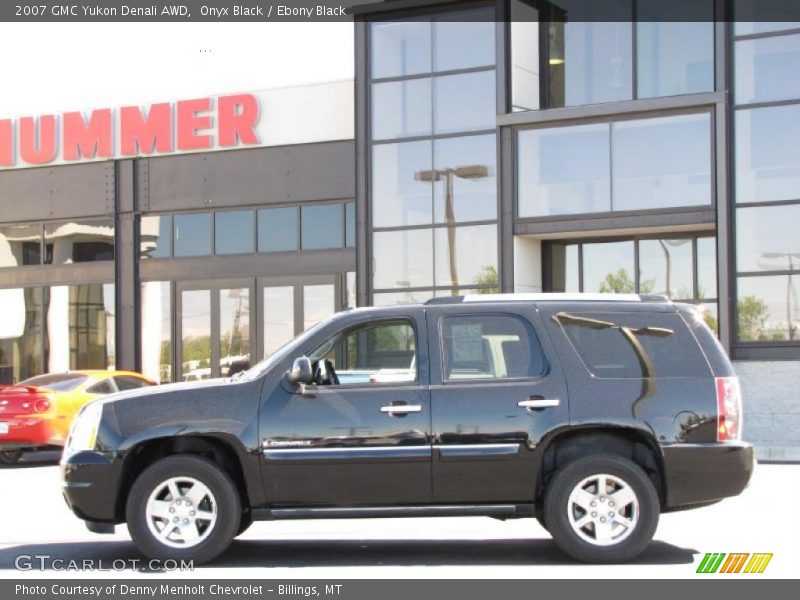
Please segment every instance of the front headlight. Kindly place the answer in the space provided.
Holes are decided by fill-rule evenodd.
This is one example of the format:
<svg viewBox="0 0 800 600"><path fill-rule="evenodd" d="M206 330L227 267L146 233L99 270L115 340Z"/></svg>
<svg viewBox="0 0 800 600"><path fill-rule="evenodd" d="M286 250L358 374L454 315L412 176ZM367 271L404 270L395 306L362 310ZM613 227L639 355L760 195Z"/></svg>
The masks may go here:
<svg viewBox="0 0 800 600"><path fill-rule="evenodd" d="M83 451L93 450L95 446L100 421L102 416L103 404L102 400L96 400L85 405L80 411L73 421L64 451L63 458L65 459L74 454Z"/></svg>

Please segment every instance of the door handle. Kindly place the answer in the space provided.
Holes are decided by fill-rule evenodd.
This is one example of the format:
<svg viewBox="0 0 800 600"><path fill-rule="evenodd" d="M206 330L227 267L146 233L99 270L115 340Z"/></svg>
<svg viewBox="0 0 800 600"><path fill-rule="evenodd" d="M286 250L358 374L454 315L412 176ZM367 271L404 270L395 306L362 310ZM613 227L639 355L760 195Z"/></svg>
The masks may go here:
<svg viewBox="0 0 800 600"><path fill-rule="evenodd" d="M380 411L384 413L395 414L404 414L421 412L423 406L419 405L415 405L397 404L395 405L386 405L381 407Z"/></svg>
<svg viewBox="0 0 800 600"><path fill-rule="evenodd" d="M531 398L526 400L520 401L518 402L518 406L531 410L532 409L538 409L552 407L557 407L560 403L560 399L535 399Z"/></svg>

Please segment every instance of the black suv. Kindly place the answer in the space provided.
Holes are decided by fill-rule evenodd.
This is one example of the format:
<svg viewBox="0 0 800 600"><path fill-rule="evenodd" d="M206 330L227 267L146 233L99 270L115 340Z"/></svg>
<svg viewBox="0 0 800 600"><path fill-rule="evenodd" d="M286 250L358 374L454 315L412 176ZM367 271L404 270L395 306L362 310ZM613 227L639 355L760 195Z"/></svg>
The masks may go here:
<svg viewBox="0 0 800 600"><path fill-rule="evenodd" d="M486 516L502 519L536 517L565 552L582 561L625 561L641 553L653 536L660 513L706 505L743 491L753 470L753 447L740 441L741 403L738 381L721 346L693 306L672 303L662 298L538 294L469 296L434 300L423 305L346 310L318 324L254 367L229 379L171 385L122 393L88 404L75 420L62 460L63 491L68 504L93 532L106 532L124 521L141 552L152 558L214 559L254 520L369 517Z"/></svg>

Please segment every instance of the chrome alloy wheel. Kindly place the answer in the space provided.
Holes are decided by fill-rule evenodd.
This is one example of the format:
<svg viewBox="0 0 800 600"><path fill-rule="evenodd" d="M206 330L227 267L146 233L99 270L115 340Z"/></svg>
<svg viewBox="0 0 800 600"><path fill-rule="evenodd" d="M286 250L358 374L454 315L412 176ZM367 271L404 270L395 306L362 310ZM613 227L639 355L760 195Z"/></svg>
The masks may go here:
<svg viewBox="0 0 800 600"><path fill-rule="evenodd" d="M635 530L640 514L638 498L630 485L619 477L606 474L597 474L584 479L574 488L569 497L567 506L569 522L576 534L585 541L593 545L608 546L622 542Z"/></svg>
<svg viewBox="0 0 800 600"><path fill-rule="evenodd" d="M152 534L159 542L174 548L184 548L196 546L205 540L213 530L217 517L217 503L211 491L205 484L191 477L173 477L158 484L148 498L145 510L147 524Z"/></svg>

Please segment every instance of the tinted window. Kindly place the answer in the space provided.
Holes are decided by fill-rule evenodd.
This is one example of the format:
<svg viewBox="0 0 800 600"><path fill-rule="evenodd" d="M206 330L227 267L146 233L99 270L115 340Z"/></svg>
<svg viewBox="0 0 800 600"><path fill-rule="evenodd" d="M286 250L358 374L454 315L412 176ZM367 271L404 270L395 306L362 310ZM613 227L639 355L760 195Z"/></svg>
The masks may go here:
<svg viewBox="0 0 800 600"><path fill-rule="evenodd" d="M588 370L597 378L639 378L702 377L710 374L706 360L693 337L679 315L646 313L570 313L562 312L555 316Z"/></svg>
<svg viewBox="0 0 800 600"><path fill-rule="evenodd" d="M200 213L196 214L174 215L174 253L175 257L206 256L211 254L211 215L207 213Z"/></svg>
<svg viewBox="0 0 800 600"><path fill-rule="evenodd" d="M258 252L296 251L298 244L298 211L297 207L286 207L284 208L263 209L258 211Z"/></svg>
<svg viewBox="0 0 800 600"><path fill-rule="evenodd" d="M123 391L147 387L152 384L144 380L129 376L115 376L114 381L119 391Z"/></svg>
<svg viewBox="0 0 800 600"><path fill-rule="evenodd" d="M50 224L46 224L44 231L46 252L45 257L45 264L66 264L78 262L105 261L110 261L114 259L114 244L115 228L113 219L104 220L78 221Z"/></svg>
<svg viewBox="0 0 800 600"><path fill-rule="evenodd" d="M476 315L443 318L441 326L443 366L443 380L452 381L479 379L510 379L540 376L545 370L544 358L538 339L530 326L521 319L510 315Z"/></svg>
<svg viewBox="0 0 800 600"><path fill-rule="evenodd" d="M79 374L48 374L31 378L20 382L20 385L37 387L41 387L55 391L71 391L76 389L86 381L87 376Z"/></svg>
<svg viewBox="0 0 800 600"><path fill-rule="evenodd" d="M117 391L112 383L111 379L106 379L102 381L97 383L87 388L86 392L92 394L108 394L113 393Z"/></svg>
<svg viewBox="0 0 800 600"><path fill-rule="evenodd" d="M304 250L315 249L340 248L344 246L343 205L338 203L302 207L301 220L301 227L302 233L301 246Z"/></svg>
<svg viewBox="0 0 800 600"><path fill-rule="evenodd" d="M246 210L244 211L233 211L219 212L215 214L215 254L239 254L252 253L254 249L254 216L252 211Z"/></svg>
<svg viewBox="0 0 800 600"><path fill-rule="evenodd" d="M356 225L355 202L350 202L345 204L345 225L346 233L345 231L346 245L348 247L355 247L356 243Z"/></svg>

